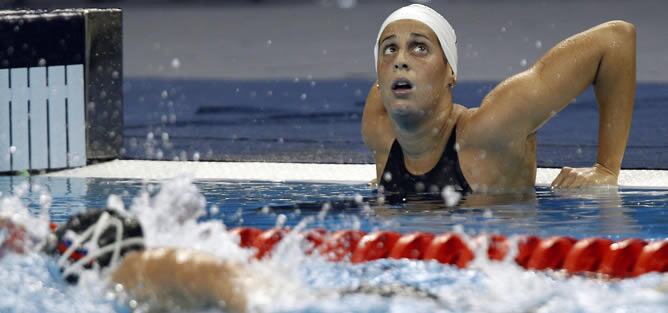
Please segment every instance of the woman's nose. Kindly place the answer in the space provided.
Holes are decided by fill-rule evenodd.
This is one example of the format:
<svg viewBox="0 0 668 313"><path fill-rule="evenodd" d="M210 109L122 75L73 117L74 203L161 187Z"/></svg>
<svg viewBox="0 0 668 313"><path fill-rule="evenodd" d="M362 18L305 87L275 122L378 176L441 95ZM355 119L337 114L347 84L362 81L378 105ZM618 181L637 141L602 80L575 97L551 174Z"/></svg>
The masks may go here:
<svg viewBox="0 0 668 313"><path fill-rule="evenodd" d="M397 69L407 69L409 68L407 63L403 62L398 62L394 64L394 68Z"/></svg>

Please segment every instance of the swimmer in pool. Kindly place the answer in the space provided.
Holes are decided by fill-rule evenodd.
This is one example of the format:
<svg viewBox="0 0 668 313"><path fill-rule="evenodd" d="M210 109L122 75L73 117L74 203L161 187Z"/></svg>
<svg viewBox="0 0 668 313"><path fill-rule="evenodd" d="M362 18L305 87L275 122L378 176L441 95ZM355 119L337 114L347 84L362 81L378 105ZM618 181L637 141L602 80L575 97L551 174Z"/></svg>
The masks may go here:
<svg viewBox="0 0 668 313"><path fill-rule="evenodd" d="M423 5L413 4L393 12L382 25L375 43L377 80L369 92L365 105L361 129L364 141L374 155L379 189L390 193L441 192L447 185L460 192L520 192L533 190L536 174L536 131L589 86L593 84L599 108L599 143L596 163L592 167L580 168L564 167L552 183L552 188L573 188L602 185L616 185L631 124L636 82L636 33L633 25L623 21L607 22L570 37L553 47L530 68L501 82L482 101L479 107L470 109L452 102L452 91L457 81L456 35L449 23L437 12Z"/></svg>
<svg viewBox="0 0 668 313"><path fill-rule="evenodd" d="M150 303L152 311L163 311L176 308L220 307L233 312L246 312L246 290L242 281L253 275L241 264L222 260L204 252L194 250L171 248L144 249L143 234L139 222L131 216L107 209L108 210L90 210L73 216L67 223L60 226L51 237L43 250L55 256L60 267L63 278L70 283L76 283L81 272L87 270L97 270L108 274L112 284L120 284L130 297L142 303ZM31 246L29 242L45 241L39 238L30 238L24 227L0 216L0 236L0 257L8 251L23 253L26 246Z"/></svg>
<svg viewBox="0 0 668 313"><path fill-rule="evenodd" d="M62 225L46 241L42 238L31 238L24 226L0 215L0 258L9 251L20 253L43 250L55 256L62 278L70 283L77 283L82 271L99 270L111 285L120 284L129 297L142 304L147 303L152 311L159 312L198 308L221 308L233 312L245 312L249 310L247 299L251 290L268 293L267 289L275 288L262 271L258 273L243 263L223 260L206 252L181 248L156 248L146 249L143 243L143 230L138 220L124 212L107 209L103 210L89 210L72 216L68 222ZM331 290L336 294L343 296L354 294L373 294L385 297L399 295L423 298L438 301L438 296L408 285L375 286L362 283L354 288Z"/></svg>

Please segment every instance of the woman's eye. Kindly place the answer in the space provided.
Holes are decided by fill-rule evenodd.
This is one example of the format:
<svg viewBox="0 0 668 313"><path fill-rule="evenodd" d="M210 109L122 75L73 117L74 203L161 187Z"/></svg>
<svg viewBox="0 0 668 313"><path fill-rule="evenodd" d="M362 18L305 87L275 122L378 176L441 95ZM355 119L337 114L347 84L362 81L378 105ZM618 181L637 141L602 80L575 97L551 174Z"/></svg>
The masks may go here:
<svg viewBox="0 0 668 313"><path fill-rule="evenodd" d="M427 51L427 47L424 45L420 44L415 46L414 51L418 53L426 53Z"/></svg>
<svg viewBox="0 0 668 313"><path fill-rule="evenodd" d="M384 54L387 54L385 55L392 53L394 53L396 50L394 46L386 46L384 50Z"/></svg>

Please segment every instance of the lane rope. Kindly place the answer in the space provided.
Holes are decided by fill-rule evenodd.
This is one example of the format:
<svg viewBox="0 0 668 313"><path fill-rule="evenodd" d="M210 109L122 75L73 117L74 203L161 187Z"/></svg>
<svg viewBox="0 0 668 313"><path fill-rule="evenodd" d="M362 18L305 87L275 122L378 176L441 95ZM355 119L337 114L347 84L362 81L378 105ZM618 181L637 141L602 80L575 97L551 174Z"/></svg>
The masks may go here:
<svg viewBox="0 0 668 313"><path fill-rule="evenodd" d="M469 238L453 232L438 234L423 232L415 232L403 234L392 231L378 231L367 233L360 230L347 229L330 232L322 228L315 228L296 233L299 237L309 243L310 247L305 250L307 254L318 253L330 261L337 262L346 261L357 264L385 258L394 259L432 260L466 269L474 259L476 249L486 248L486 257L491 261L499 262L511 257L509 253L514 252L512 259L516 264L528 270L542 271L546 270L563 271L569 274L594 275L599 277L620 279L636 277L651 272L668 273L668 239L649 242L641 239L631 238L618 241L596 237L581 239L565 236L556 236L545 238L534 236L522 236L516 242L498 234L485 235ZM239 245L244 248L253 248L257 250L254 257L261 259L270 256L274 247L293 230L286 228L274 228L266 230L250 227L238 227L229 231L239 237ZM90 262L87 250L70 242L60 242L57 248L63 256L80 265ZM23 238L23 232L10 227L11 231L3 245L19 246L18 242ZM50 228L54 231L57 226L51 223Z"/></svg>
<svg viewBox="0 0 668 313"><path fill-rule="evenodd" d="M441 263L464 268L471 264L475 257L474 250L486 246L486 257L492 261L501 261L509 257L512 242L504 236L496 234L473 237L469 241L465 236L455 233L434 234L425 232L415 232L404 234L392 231L377 231L369 233L358 230L341 230L330 233L320 227L296 234L312 245L306 253L319 253L330 261L348 261L355 264L386 258L395 259L435 260ZM525 269L541 271L546 270L563 271L569 274L595 275L606 278L632 278L651 272L668 272L668 240L650 242L633 238L615 242L605 238L594 238L577 239L567 236L557 236L545 238L534 236L523 236L516 242L514 262ZM251 227L238 227L230 231L239 237L240 247L257 249L256 258L261 259L270 255L273 249L291 230L287 228L277 228L262 230Z"/></svg>

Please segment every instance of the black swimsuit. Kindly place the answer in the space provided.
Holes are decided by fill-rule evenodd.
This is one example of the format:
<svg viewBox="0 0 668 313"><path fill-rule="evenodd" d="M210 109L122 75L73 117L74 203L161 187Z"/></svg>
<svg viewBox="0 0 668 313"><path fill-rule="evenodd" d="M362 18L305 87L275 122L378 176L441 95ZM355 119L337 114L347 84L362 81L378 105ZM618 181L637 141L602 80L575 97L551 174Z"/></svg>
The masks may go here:
<svg viewBox="0 0 668 313"><path fill-rule="evenodd" d="M455 190L465 194L471 192L471 188L462 173L459 163L457 152L455 149L456 139L456 125L452 131L441 157L433 169L422 175L413 175L406 168L402 149L397 140L393 142L383 174L380 185L385 193L391 193L404 195L408 195L414 193L435 193L440 194L444 187L448 186L452 186Z"/></svg>

